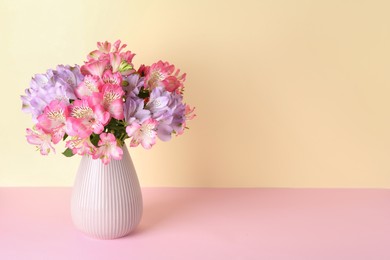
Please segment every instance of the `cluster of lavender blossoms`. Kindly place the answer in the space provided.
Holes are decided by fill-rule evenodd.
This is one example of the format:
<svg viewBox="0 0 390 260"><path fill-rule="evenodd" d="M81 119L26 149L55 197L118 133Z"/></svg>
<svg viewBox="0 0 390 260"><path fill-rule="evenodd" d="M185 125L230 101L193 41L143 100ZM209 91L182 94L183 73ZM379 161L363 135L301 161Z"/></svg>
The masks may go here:
<svg viewBox="0 0 390 260"><path fill-rule="evenodd" d="M122 51L126 46L117 41L112 45L108 42L98 43L98 49L93 51L88 55L88 59L83 66L57 66L56 70L49 70L44 74L37 74L32 80L25 96L22 96L23 106L22 110L31 114L35 124L31 129L27 129L27 141L31 144L36 145L43 155L47 155L52 149L55 153L53 145L62 140L66 140L66 150L63 155L70 156L75 154L84 155L91 155L93 159L101 159L104 164L108 164L112 158L118 160L122 159L124 141L129 138L131 148L140 145L149 150L156 142L157 137L163 141L167 141L171 139L172 134L181 135L186 128L186 122L194 117L193 108L183 102L183 94L185 75L167 62L158 61L150 66L141 65L139 69L135 71L132 61L134 54L129 51Z"/></svg>
<svg viewBox="0 0 390 260"><path fill-rule="evenodd" d="M46 106L53 100L61 100L69 102L69 100L75 100L76 98L74 91L78 84L83 81L84 77L81 73L78 64L74 67L58 65L54 71L50 69L44 74L38 74L33 77L30 83L30 88L25 90L26 95L21 97L23 103L22 108L22 112L31 113L34 122L36 123L38 116L42 114Z"/></svg>

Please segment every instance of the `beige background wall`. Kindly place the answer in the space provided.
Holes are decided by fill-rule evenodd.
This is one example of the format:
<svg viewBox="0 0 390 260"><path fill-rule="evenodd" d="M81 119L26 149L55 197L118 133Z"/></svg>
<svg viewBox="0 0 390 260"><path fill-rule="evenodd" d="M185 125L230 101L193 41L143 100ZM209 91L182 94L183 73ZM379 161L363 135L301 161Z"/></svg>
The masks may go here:
<svg viewBox="0 0 390 260"><path fill-rule="evenodd" d="M80 157L68 159L60 154L63 146L57 146L57 156L42 157L24 140L25 128L32 125L29 115L21 113L20 97L34 73L41 73L57 64L81 64L90 50L94 49L97 41L122 39L136 53L135 64L151 63L159 59L171 61L188 74L186 97L187 102L197 107L198 118L190 123L190 132L168 143L159 142L152 150L132 149L131 153L143 186L292 187L390 187L390 28L390 1L369 0L365 1L308 0L208 1L122 1L118 0L98 1L0 0L0 71L1 75L0 128L0 186L71 186Z"/></svg>

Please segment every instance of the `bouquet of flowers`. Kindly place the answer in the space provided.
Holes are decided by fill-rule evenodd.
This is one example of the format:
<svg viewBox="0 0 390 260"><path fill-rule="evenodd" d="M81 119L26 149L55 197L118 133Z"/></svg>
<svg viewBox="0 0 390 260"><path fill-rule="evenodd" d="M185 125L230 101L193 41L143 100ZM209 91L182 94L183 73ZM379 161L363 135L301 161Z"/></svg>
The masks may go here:
<svg viewBox="0 0 390 260"><path fill-rule="evenodd" d="M118 40L113 44L106 42L101 42L97 44L98 49L91 52L87 57L87 61L81 67L77 65L73 67L60 65L54 70L49 70L44 74L38 74L33 77L29 87L21 97L23 104L22 110L31 114L35 125L31 129L27 129L27 141L31 144L35 145L42 155L47 155L51 150L55 152L53 145L62 140L66 141L66 149L63 154L69 157L75 154L84 155L88 154L94 159L101 159L104 164L108 164L112 158L118 160L122 159L124 141L129 138L131 147L135 147L140 144L146 149L150 149L156 142L157 137L164 142L170 140L172 135L181 135L186 128L186 122L195 116L191 107L183 102L184 83L186 74L181 74L175 66L167 62L159 61L149 66L142 65L136 70L133 65L132 60L135 54L122 50L127 46Z"/></svg>

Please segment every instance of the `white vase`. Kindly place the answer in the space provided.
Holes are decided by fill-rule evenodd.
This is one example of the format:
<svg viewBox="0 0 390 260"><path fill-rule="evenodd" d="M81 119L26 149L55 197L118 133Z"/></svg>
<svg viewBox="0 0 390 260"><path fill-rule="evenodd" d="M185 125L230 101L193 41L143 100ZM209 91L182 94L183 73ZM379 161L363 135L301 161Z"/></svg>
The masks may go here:
<svg viewBox="0 0 390 260"><path fill-rule="evenodd" d="M112 160L108 165L104 165L100 160L94 160L89 156L83 156L80 163L76 177L72 193L71 206L71 214L74 225L81 231L89 236L100 239L113 239L125 236L135 229L141 220L143 206L141 190L134 166L125 144L123 150L123 156L122 160Z"/></svg>

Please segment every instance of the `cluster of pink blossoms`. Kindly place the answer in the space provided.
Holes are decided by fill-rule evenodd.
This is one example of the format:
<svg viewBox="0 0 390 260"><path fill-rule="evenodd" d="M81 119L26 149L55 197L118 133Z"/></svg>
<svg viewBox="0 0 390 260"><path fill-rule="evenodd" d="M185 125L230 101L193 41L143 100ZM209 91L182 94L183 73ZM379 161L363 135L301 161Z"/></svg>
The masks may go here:
<svg viewBox="0 0 390 260"><path fill-rule="evenodd" d="M26 95L22 97L24 111L32 114L35 124L32 129L27 129L27 141L31 144L36 145L43 155L47 155L52 149L55 153L53 145L62 140L66 140L65 156L71 156L75 154L84 155L88 154L94 159L101 159L104 164L108 164L112 158L118 160L122 159L124 140L130 138L130 147L141 145L148 150L156 143L156 137L167 142L173 134L181 135L186 127L186 121L194 118L193 109L183 102L183 92L185 76L171 64L160 61L149 66L142 65L139 69L135 71L132 61L134 54L129 51L122 51L126 46L117 41L112 45L108 42L98 43L98 49L93 51L88 55L88 59L82 67L58 66L56 70L48 70L46 74L38 74L31 81L30 88L26 90Z"/></svg>

